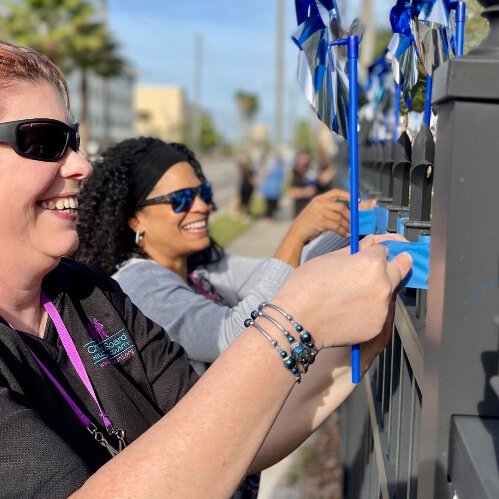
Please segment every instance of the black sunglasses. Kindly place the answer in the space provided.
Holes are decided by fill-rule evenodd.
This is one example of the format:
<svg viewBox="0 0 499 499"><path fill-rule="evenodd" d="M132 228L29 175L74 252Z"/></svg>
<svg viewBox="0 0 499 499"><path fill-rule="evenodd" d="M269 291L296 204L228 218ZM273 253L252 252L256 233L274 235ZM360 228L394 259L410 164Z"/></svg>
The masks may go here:
<svg viewBox="0 0 499 499"><path fill-rule="evenodd" d="M78 124L69 125L58 120L42 118L37 118L0 123L0 143L4 143L10 145L18 155L31 159L40 161L51 162L57 161L63 157L69 147L78 153L80 143L79 128Z"/></svg>
<svg viewBox="0 0 499 499"><path fill-rule="evenodd" d="M190 210L193 204L195 199L198 194L203 202L208 205L213 204L213 193L211 184L209 182L205 182L196 188L187 188L178 190L165 195L158 196L150 199L147 199L139 205L139 208L151 205L162 204L171 204L174 212L177 213L185 212Z"/></svg>

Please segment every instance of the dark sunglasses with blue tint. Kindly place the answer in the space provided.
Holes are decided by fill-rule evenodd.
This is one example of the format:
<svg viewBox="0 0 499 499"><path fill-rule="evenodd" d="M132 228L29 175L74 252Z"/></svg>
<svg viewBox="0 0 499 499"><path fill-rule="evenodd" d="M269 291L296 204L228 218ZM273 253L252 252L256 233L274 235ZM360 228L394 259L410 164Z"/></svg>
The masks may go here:
<svg viewBox="0 0 499 499"><path fill-rule="evenodd" d="M195 199L198 194L203 202L208 205L213 204L213 195L211 183L205 182L196 188L185 188L163 195L148 199L147 199L139 205L139 208L152 205L161 204L171 204L172 208L175 213L179 213L189 211L193 205Z"/></svg>
<svg viewBox="0 0 499 499"><path fill-rule="evenodd" d="M69 125L63 122L57 120L45 118L36 118L0 123L0 143L4 143L10 145L17 154L23 157L35 160L49 162L53 162L57 161L63 157L69 147L78 153L80 145L79 126L78 124Z"/></svg>

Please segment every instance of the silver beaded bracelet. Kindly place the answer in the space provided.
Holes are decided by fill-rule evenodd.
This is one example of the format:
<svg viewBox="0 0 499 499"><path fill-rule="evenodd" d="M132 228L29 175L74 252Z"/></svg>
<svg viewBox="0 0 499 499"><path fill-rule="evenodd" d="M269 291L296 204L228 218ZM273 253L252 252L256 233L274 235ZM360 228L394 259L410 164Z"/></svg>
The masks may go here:
<svg viewBox="0 0 499 499"><path fill-rule="evenodd" d="M312 341L312 337L311 332L307 331L288 314L278 306L263 301L255 310L251 312L251 318L246 319L244 323L246 327L253 326L268 339L283 359L283 364L295 377L298 383L301 381L301 374L306 373L310 364L314 363L317 351ZM277 341L268 334L261 325L254 322L259 316L275 325L284 335L290 345L291 350L289 354L278 345ZM265 307L271 308L277 311L293 324L294 328L300 335L300 341L298 342L293 335L274 318L263 312Z"/></svg>
<svg viewBox="0 0 499 499"><path fill-rule="evenodd" d="M291 343L291 351L290 356L292 357L303 366L304 372L307 372L309 365L313 363L318 352L313 343L311 333L305 330L302 325L295 321L292 316L276 305L268 302L262 302L257 308L257 313L270 319L268 315L263 313L264 308L268 307L278 312L288 320L293 325L295 330L300 336L300 341L295 341L294 336L281 326L280 328L284 333L289 343ZM278 322L273 319L273 323Z"/></svg>

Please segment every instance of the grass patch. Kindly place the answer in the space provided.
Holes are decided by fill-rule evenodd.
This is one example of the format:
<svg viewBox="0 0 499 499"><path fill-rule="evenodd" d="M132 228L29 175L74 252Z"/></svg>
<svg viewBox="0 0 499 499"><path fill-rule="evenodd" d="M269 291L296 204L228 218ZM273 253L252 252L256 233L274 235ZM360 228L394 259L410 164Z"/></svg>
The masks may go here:
<svg viewBox="0 0 499 499"><path fill-rule="evenodd" d="M231 242L251 225L254 219L262 218L265 214L266 208L265 200L260 195L253 195L251 199L249 209L250 217L246 218L239 218L228 213L221 213L212 218L209 223L209 229L210 235L220 246L224 247Z"/></svg>
<svg viewBox="0 0 499 499"><path fill-rule="evenodd" d="M221 246L224 247L228 244L251 225L251 221L249 220L238 219L226 214L220 214L210 220L209 227L210 236Z"/></svg>
<svg viewBox="0 0 499 499"><path fill-rule="evenodd" d="M253 195L250 202L249 209L250 214L255 218L260 218L264 216L266 211L266 204L264 199L259 195Z"/></svg>

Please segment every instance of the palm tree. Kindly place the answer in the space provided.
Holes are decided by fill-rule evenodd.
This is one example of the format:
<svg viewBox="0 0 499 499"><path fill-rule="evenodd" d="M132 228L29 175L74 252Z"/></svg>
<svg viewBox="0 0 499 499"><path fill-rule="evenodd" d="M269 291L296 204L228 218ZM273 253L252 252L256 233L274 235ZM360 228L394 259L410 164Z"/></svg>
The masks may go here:
<svg viewBox="0 0 499 499"><path fill-rule="evenodd" d="M246 92L241 90L236 92L235 97L236 102L239 112L242 128L242 136L241 138L242 142L241 147L248 137L248 131L249 125L254 116L259 110L259 100L257 95Z"/></svg>
<svg viewBox="0 0 499 499"><path fill-rule="evenodd" d="M46 55L67 74L78 70L81 78L81 126L82 148L85 149L88 136L88 71L104 77L109 77L121 75L125 68L125 62L118 54L118 45L109 32L106 25L99 17L94 4L91 0L23 0L8 2L3 9L3 14L0 20L0 34L2 38L10 40L15 43L28 46Z"/></svg>

